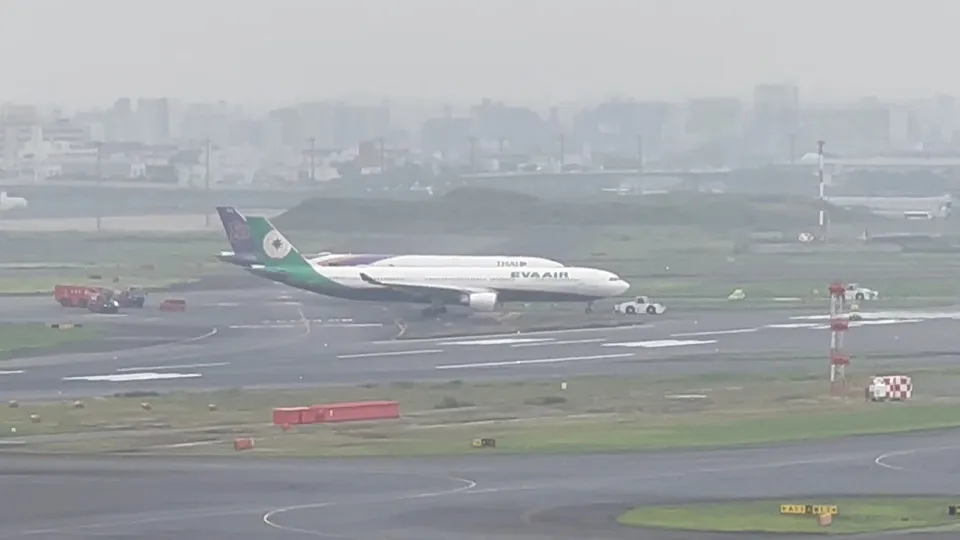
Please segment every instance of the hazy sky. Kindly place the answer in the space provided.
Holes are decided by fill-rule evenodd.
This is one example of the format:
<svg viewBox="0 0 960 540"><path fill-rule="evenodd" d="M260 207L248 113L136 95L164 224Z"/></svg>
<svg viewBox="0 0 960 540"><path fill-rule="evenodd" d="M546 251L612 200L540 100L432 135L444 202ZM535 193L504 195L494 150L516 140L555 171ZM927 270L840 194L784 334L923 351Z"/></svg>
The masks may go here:
<svg viewBox="0 0 960 540"><path fill-rule="evenodd" d="M275 0L0 0L0 42L3 73L0 77L0 101L108 102L118 95L174 96L274 104L297 99L337 97L352 93L469 100L485 95L523 101L587 99L621 96L676 99L715 94L747 96L756 81L797 82L803 97L834 99L872 94L895 98L960 92L960 69L955 58L960 48L960 3L956 0Z"/></svg>

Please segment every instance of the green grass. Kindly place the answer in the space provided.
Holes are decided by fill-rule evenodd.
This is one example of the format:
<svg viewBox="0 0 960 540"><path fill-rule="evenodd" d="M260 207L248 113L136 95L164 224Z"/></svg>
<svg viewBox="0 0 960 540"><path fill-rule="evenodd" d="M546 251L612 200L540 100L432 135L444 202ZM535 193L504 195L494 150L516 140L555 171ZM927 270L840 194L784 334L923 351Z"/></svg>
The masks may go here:
<svg viewBox="0 0 960 540"><path fill-rule="evenodd" d="M265 392L236 390L189 394L180 393L146 398L102 398L88 401L79 409L63 403L47 403L0 410L0 433L21 435L112 431L99 438L32 443L38 451L92 452L142 450L176 444L212 440L228 441L235 433L257 438L256 454L300 456L451 455L484 452L507 453L557 453L719 447L804 440L960 426L956 399L935 396L933 381L953 387L959 376L957 372L918 372L914 380L928 398L901 404L863 403L860 391L852 390L848 399L829 398L823 380L805 375L777 378L715 374L676 379L587 378L570 380L566 391L555 381L468 384L456 381L442 384L399 384ZM272 407L388 398L400 402L403 416L400 421L299 426L286 433L269 424ZM233 452L225 444L162 451L222 454ZM496 450L473 450L469 441L480 436L498 439ZM670 399L667 395L701 393L705 399ZM31 423L29 414L38 414L43 421ZM143 400L151 402L151 410L140 408ZM216 411L207 410L210 403L218 405Z"/></svg>
<svg viewBox="0 0 960 540"><path fill-rule="evenodd" d="M27 323L25 324L0 324L0 353L7 354L22 350L57 346L63 344L96 339L102 336L97 329L88 327L65 329L53 329L48 324L38 323Z"/></svg>
<svg viewBox="0 0 960 540"><path fill-rule="evenodd" d="M618 522L628 526L695 531L728 532L846 534L943 527L958 524L958 519L947 514L947 506L957 504L958 498L933 497L845 498L816 497L803 499L727 502L672 506L652 506L635 508L618 517ZM837 505L838 513L828 527L820 526L815 516L780 515L779 504L810 504Z"/></svg>

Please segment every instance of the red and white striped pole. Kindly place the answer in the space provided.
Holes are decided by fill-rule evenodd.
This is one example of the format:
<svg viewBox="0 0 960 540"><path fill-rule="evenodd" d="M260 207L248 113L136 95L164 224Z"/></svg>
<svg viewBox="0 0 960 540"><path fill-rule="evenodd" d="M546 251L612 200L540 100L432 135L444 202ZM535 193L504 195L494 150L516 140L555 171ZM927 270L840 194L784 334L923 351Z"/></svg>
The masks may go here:
<svg viewBox="0 0 960 540"><path fill-rule="evenodd" d="M850 362L850 357L843 351L843 335L849 328L849 318L844 314L845 300L845 286L839 282L834 282L829 286L830 298L830 328L831 332L830 349L830 385L832 393L845 391L845 368Z"/></svg>

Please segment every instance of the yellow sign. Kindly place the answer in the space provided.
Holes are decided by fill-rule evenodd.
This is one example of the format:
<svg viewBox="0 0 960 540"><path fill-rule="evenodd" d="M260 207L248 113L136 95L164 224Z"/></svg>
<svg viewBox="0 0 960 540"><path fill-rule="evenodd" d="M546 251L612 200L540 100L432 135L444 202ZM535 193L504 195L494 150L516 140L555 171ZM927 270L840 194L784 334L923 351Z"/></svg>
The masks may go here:
<svg viewBox="0 0 960 540"><path fill-rule="evenodd" d="M838 515L838 507L835 505L808 505L786 504L780 506L780 514L797 515Z"/></svg>

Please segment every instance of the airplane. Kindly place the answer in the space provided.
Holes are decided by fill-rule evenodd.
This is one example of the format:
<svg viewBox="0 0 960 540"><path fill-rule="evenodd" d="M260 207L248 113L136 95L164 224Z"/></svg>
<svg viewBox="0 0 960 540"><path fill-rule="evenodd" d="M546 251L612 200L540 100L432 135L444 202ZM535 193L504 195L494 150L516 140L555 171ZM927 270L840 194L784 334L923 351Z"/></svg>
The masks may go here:
<svg viewBox="0 0 960 540"><path fill-rule="evenodd" d="M14 197L10 196L3 190L0 194L0 212L19 208L26 209L28 206L28 201L22 197Z"/></svg>
<svg viewBox="0 0 960 540"><path fill-rule="evenodd" d="M247 221L256 253L266 264L253 264L246 269L253 274L303 290L333 297L363 301L425 303L431 305L422 311L425 317L446 313L446 305L461 305L480 311L494 311L507 302L587 302L586 312L591 313L594 300L622 295L631 285L613 273L599 269L578 267L516 268L490 267L441 267L326 266L306 260L294 246L264 217L248 217Z"/></svg>
<svg viewBox="0 0 960 540"><path fill-rule="evenodd" d="M544 268L551 267L565 267L563 263L548 259L536 257L499 255L488 256L437 255L349 254L323 253L303 255L307 260L313 263L325 266L382 266L405 267L532 267ZM216 257L221 261L244 267L264 262L257 259L256 251L250 238L250 230L245 216L232 207L216 207L233 251L223 251Z"/></svg>

